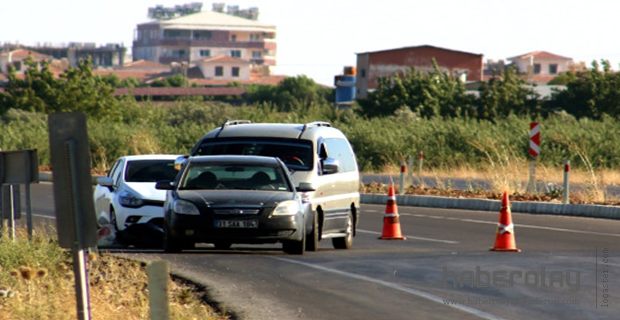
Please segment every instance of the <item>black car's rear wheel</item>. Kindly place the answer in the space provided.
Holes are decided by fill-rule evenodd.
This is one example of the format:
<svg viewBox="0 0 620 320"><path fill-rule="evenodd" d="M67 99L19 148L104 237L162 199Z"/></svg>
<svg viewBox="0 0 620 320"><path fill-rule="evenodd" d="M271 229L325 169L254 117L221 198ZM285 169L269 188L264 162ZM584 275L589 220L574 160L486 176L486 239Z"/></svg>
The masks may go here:
<svg viewBox="0 0 620 320"><path fill-rule="evenodd" d="M349 249L352 247L353 241L353 221L352 214L350 211L347 216L346 226L345 229L345 233L346 235L344 237L332 238L332 243L335 249Z"/></svg>

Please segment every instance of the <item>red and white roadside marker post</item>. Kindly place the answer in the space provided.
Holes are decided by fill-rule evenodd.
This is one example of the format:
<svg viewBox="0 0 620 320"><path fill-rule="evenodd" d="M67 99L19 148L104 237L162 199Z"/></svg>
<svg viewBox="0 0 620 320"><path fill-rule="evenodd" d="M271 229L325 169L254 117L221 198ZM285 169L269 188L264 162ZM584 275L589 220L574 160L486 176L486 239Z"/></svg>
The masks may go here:
<svg viewBox="0 0 620 320"><path fill-rule="evenodd" d="M563 191L563 204L569 204L569 180L570 164L570 160L565 160L564 167Z"/></svg>
<svg viewBox="0 0 620 320"><path fill-rule="evenodd" d="M537 122L530 122L529 143L529 148L528 152L530 156L529 171L529 179L527 188L527 192L533 193L537 193L536 180L536 165L537 159L540 153L541 136L540 135L540 124Z"/></svg>
<svg viewBox="0 0 620 320"><path fill-rule="evenodd" d="M408 167L409 169L407 173L408 173L408 181L411 186L415 185L414 184L413 177L413 173L414 167L413 169L414 164L414 160L413 156L409 155L408 160Z"/></svg>
<svg viewBox="0 0 620 320"><path fill-rule="evenodd" d="M401 161L400 169L399 186L399 194L402 195L405 193L405 182L406 164L404 159L402 160Z"/></svg>

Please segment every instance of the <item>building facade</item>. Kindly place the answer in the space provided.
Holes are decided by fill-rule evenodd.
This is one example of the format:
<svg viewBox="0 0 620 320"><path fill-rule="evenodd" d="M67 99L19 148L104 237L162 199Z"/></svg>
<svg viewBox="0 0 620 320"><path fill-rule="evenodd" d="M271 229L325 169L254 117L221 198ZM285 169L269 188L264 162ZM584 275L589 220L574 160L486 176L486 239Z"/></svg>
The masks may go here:
<svg viewBox="0 0 620 320"><path fill-rule="evenodd" d="M356 88L358 97L363 99L367 97L368 92L374 90L377 86L379 78L394 76L405 72L412 68L424 71L429 71L433 69L433 62L435 61L440 69L450 73L466 82L482 80L483 60L483 55L441 48L428 45L417 46L370 52L357 53L357 67Z"/></svg>
<svg viewBox="0 0 620 320"><path fill-rule="evenodd" d="M506 59L514 65L520 74L526 75L526 79L528 82L539 83L547 83L561 73L569 71L573 63L573 59L544 51L534 51L510 58Z"/></svg>
<svg viewBox="0 0 620 320"><path fill-rule="evenodd" d="M219 56L227 56L245 60L250 64L252 69L267 69L276 64L276 30L275 26L260 23L257 21L215 11L204 11L166 20L158 20L138 25L136 30L132 53L134 60L142 59L167 64L174 62L196 65L203 60Z"/></svg>

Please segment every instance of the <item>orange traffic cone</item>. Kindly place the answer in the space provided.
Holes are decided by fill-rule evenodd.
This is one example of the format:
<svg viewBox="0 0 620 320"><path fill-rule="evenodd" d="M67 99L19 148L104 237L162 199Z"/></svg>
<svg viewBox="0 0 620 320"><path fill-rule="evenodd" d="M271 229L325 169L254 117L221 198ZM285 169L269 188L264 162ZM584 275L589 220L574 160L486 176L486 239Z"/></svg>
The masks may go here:
<svg viewBox="0 0 620 320"><path fill-rule="evenodd" d="M498 226L496 233L496 239L494 247L489 250L494 251L519 252L522 250L517 249L514 235L514 226L512 222L510 206L507 192L504 192L503 195Z"/></svg>
<svg viewBox="0 0 620 320"><path fill-rule="evenodd" d="M382 236L378 239L387 240L404 240L407 238L401 235L401 231L398 212L396 201L394 186L393 184L390 184L388 191L388 198L386 206Z"/></svg>

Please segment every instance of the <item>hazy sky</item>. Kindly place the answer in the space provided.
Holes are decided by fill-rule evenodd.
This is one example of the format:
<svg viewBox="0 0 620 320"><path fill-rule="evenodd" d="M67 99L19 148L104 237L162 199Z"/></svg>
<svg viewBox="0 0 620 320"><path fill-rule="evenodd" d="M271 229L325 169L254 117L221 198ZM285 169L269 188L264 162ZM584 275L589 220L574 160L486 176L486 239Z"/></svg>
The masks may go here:
<svg viewBox="0 0 620 320"><path fill-rule="evenodd" d="M594 59L608 58L616 70L620 61L620 43L618 39L620 2L597 0L517 0L387 0L375 1L353 0L322 0L306 1L284 0L239 0L235 1L215 1L246 8L252 6L260 7L259 21L277 26L277 73L290 75L305 74L320 83L331 85L335 74L340 73L344 65L356 65L356 53L427 44L452 49L484 54L484 59L503 59L536 50L544 50L589 63ZM63 43L70 42L122 43L130 49L136 25L148 21L147 8L159 4L170 6L192 2L179 0L20 0L6 2L1 6L0 29L0 42L18 42L26 44L41 42ZM210 10L213 1L203 3L203 9Z"/></svg>

